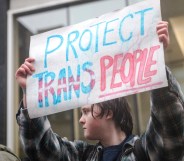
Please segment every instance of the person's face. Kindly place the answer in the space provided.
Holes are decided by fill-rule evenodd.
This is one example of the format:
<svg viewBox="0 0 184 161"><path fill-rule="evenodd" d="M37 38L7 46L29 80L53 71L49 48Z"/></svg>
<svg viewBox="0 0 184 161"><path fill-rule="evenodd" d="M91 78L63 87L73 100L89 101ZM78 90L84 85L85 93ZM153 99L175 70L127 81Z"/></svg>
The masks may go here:
<svg viewBox="0 0 184 161"><path fill-rule="evenodd" d="M93 115L92 117L92 112L91 105L85 105L87 106L83 106L81 110L81 117L79 121L82 125L84 132L84 136L86 139L93 140L100 140L101 137L103 137L103 128L104 128L106 123L105 118L105 116L101 117L103 118L96 117L98 116L100 112L100 108L96 105L94 105L93 110Z"/></svg>

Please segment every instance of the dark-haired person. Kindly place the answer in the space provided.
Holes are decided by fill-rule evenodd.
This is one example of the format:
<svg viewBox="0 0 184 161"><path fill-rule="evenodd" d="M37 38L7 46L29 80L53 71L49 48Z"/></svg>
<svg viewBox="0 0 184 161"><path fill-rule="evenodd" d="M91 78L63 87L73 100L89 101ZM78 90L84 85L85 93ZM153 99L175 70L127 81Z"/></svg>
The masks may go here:
<svg viewBox="0 0 184 161"><path fill-rule="evenodd" d="M30 119L26 108L26 96L24 92L23 101L17 115L17 120L20 127L20 136L24 150L32 161L137 161L137 156L132 150L134 147L136 140L140 137L132 135L133 124L129 106L125 98L118 98L104 102L91 105L82 106L81 111L82 115L79 121L82 125L84 130L84 135L86 139L100 141L95 145L91 145L86 142L77 140L73 142L67 140L59 136L53 132L47 117L42 117L34 119ZM166 66L167 77L169 86L151 91L151 115L146 132L140 138L141 146L144 152L145 157L147 161L183 161L184 149L184 98L179 85ZM15 75L18 83L25 92L26 86L26 79L28 74L32 74L34 70L32 63L35 60L32 58L27 58L24 63L20 66ZM167 47L169 43L168 26L168 22L161 21L157 26L157 33L160 41Z"/></svg>

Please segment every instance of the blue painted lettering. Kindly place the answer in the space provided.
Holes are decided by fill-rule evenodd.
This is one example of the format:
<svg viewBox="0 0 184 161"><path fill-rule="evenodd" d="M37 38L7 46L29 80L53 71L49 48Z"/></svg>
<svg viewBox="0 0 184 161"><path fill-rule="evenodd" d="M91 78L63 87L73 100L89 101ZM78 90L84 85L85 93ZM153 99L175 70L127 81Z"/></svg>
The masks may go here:
<svg viewBox="0 0 184 161"><path fill-rule="evenodd" d="M125 16L120 23L119 30L119 35L122 42L124 42L129 41L132 37L133 34L132 33L131 31L130 34L128 38L126 40L123 36L122 33L123 29L122 29L124 22L127 18L133 18L133 14L128 14L130 15ZM127 29L127 28L126 27L126 29Z"/></svg>
<svg viewBox="0 0 184 161"><path fill-rule="evenodd" d="M98 52L99 50L99 45L98 47L99 43L98 45L99 41L99 35L98 37L99 33L99 26L104 23L106 22L101 22L99 23L98 23L94 25L90 26L91 27L96 27L96 34L95 47L95 52Z"/></svg>
<svg viewBox="0 0 184 161"><path fill-rule="evenodd" d="M144 23L145 18L144 20L145 15L145 11L146 12L154 9L152 8L148 8L137 12L134 13L136 14L140 14L141 17L140 22L140 31L141 35L144 35L144 29L145 21Z"/></svg>
<svg viewBox="0 0 184 161"><path fill-rule="evenodd" d="M85 51L89 50L90 46L91 48L92 38L92 33L89 29L85 29L87 30L84 30L80 38L79 42L79 46L81 50L81 51ZM84 38L83 42L82 39L83 38L85 34L89 33L87 34L89 34L89 39L88 37ZM85 43L86 47L83 47L82 45L82 41L84 45Z"/></svg>
<svg viewBox="0 0 184 161"><path fill-rule="evenodd" d="M52 53L58 49L62 44L64 40L62 36L60 35L51 35L53 36L49 36L47 39L46 47L45 51L44 64L44 68L47 68L47 55ZM60 39L60 43L57 45L58 46L53 49L48 51L49 46L51 39L54 40L52 39L57 39L55 38Z"/></svg>
<svg viewBox="0 0 184 161"><path fill-rule="evenodd" d="M77 39L79 36L79 31L75 30L77 31L72 31L72 32L68 34L67 44L66 51L66 61L70 60L69 59L69 48L70 46L72 50L75 57L76 58L78 58L78 56L75 48L73 44ZM73 39L70 38L73 37Z"/></svg>
<svg viewBox="0 0 184 161"><path fill-rule="evenodd" d="M110 21L106 23L105 29L104 32L103 42L103 46L107 46L110 45L118 43L116 42L118 41L106 42L107 37L107 33L113 32L114 30L114 28L108 29L109 24L110 24L115 21L120 20L117 18L115 19Z"/></svg>

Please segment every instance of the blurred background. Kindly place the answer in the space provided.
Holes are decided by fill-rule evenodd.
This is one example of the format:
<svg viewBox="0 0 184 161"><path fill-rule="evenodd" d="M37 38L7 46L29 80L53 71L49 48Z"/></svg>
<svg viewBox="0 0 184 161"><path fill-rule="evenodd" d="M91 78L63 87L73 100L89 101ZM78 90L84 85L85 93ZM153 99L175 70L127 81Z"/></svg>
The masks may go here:
<svg viewBox="0 0 184 161"><path fill-rule="evenodd" d="M53 29L70 25L92 18L96 17L108 12L119 9L138 2L143 1L144 0L65 0L0 0L0 77L1 81L0 86L0 144L8 145L18 156L23 157L24 155L19 141L18 132L18 128L16 122L16 112L18 109L22 94L15 81L14 74L19 65L23 63L25 58L29 56L29 50L30 36ZM180 83L184 92L184 13L184 0L179 0L175 1L171 0L161 0L161 5L162 19L169 22L169 30L171 42L165 53L165 60L167 65L169 66ZM83 139L83 132L78 122L80 115L80 108L64 112L63 112L49 116L53 130L61 136L66 137L70 140L79 139ZM134 121L134 134L141 135L145 130L149 118L150 108L149 92L145 92L140 94L129 96L127 97L132 108L132 113Z"/></svg>

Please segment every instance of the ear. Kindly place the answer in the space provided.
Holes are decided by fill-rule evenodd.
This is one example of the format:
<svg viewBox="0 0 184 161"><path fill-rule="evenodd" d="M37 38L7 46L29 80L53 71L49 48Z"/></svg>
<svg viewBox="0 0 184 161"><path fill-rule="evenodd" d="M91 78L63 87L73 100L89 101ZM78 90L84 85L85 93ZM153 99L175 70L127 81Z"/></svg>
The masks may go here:
<svg viewBox="0 0 184 161"><path fill-rule="evenodd" d="M106 119L112 119L113 117L113 113L110 109L108 114L106 114Z"/></svg>

